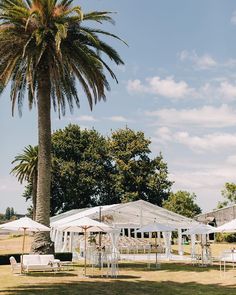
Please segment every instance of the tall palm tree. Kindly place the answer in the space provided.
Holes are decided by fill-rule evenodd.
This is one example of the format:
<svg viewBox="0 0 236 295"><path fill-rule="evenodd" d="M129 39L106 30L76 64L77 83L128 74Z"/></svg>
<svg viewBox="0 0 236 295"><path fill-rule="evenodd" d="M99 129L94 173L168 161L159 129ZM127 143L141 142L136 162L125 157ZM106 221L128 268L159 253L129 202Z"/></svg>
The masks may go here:
<svg viewBox="0 0 236 295"><path fill-rule="evenodd" d="M105 21L113 22L109 12L100 12L96 11L84 14L79 6L72 7L73 0L1 0L0 5L0 81L2 90L11 80L11 91L12 111L17 103L20 113L25 93L27 93L30 109L33 104L37 104L38 116L38 177L36 221L49 226L51 170L51 124L50 113L51 101L56 111L64 116L67 102L71 111L75 103L79 108L80 97L76 87L76 81L78 81L89 102L91 109L94 103L106 98L105 91L110 89L104 70L107 70L111 77L117 81L115 74L106 62L106 56L118 65L123 63L118 53L107 43L101 40L101 36L112 37L120 40L117 36L105 31L98 29L97 25ZM38 252L47 253L52 251L50 238L48 233L40 233L35 236L33 249ZM93 28L83 25L87 22L95 22L96 26ZM105 60L102 56L104 53Z"/></svg>
<svg viewBox="0 0 236 295"><path fill-rule="evenodd" d="M37 184L37 176L38 170L37 172L38 158L38 147L36 146L34 147L30 145L26 147L25 147L22 154L18 154L11 163L13 164L17 163L15 167L11 170L11 173L15 175L20 183L24 181L26 181L32 185L32 194L33 214L33 218L35 221L36 206Z"/></svg>

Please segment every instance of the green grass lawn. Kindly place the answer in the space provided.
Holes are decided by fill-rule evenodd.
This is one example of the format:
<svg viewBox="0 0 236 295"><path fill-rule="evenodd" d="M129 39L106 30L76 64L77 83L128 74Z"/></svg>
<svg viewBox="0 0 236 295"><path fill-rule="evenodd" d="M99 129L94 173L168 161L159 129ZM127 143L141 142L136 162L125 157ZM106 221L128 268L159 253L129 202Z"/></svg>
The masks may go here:
<svg viewBox="0 0 236 295"><path fill-rule="evenodd" d="M220 276L219 267L201 268L186 264L168 263L161 264L161 269L156 270L153 266L149 271L145 263L122 263L120 266L120 272L118 278L114 279L105 277L100 277L98 269L94 272L94 277L82 278L82 266L76 267L74 271L70 271L56 274L50 273L36 273L21 276L12 274L9 266L0 266L0 294L9 294L23 295L27 294L58 295L62 294L101 295L146 295L150 294L167 295L187 295L191 294L196 295L236 295L236 270L229 269L224 277ZM92 275L92 269L87 272Z"/></svg>
<svg viewBox="0 0 236 295"><path fill-rule="evenodd" d="M149 271L146 264L142 263L120 263L120 272L118 278L114 279L98 276L98 271L96 276L85 279L81 277L83 271L81 264L73 271L55 274L49 273L37 273L21 276L12 274L9 266L0 266L0 295L6 294L11 295L15 294L20 295L34 294L45 295L75 294L84 295L145 295L173 295L232 295L236 295L236 269L229 268L225 276L220 276L219 266L207 268L202 268L188 264L174 263L162 263L161 268L157 270L153 268ZM22 244L22 237L6 237L0 236L0 254L13 253L20 253ZM223 250L232 248L236 244L212 244L212 252L215 257ZM28 236L26 240L26 251L30 250L31 237ZM183 246L186 253L190 252L190 246ZM92 274L91 268L87 273ZM173 248L177 250L176 244Z"/></svg>

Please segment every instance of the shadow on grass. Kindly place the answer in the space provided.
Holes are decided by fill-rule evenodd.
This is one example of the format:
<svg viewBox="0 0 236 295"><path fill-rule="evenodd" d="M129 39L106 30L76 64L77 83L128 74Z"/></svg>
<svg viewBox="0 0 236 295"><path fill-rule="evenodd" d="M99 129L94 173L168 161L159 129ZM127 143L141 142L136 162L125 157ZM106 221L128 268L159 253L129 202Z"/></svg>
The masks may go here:
<svg viewBox="0 0 236 295"><path fill-rule="evenodd" d="M205 285L194 282L184 283L180 283L169 281L158 282L150 281L121 281L118 279L104 282L95 281L83 281L53 284L22 286L0 291L0 295L2 293L9 295L41 294L46 295L56 295L65 294L70 295L74 294L93 295L111 295L109 294L118 295L151 295L155 294L162 295L187 295L191 294L206 295L236 295L236 289L235 285L233 286L209 285Z"/></svg>
<svg viewBox="0 0 236 295"><path fill-rule="evenodd" d="M156 269L155 263L151 263L149 268L148 269L147 263L120 263L119 266L120 269L130 270L145 271L158 271L163 270L171 272L187 271L196 272L207 272L211 270L219 270L219 266L215 265L214 266L202 267L195 265L183 263L183 264L179 263L160 263L160 264Z"/></svg>
<svg viewBox="0 0 236 295"><path fill-rule="evenodd" d="M55 277L53 278L58 277L74 277L78 276L78 275L74 273L64 272L57 273L41 272L32 272L24 274L24 276L29 277Z"/></svg>

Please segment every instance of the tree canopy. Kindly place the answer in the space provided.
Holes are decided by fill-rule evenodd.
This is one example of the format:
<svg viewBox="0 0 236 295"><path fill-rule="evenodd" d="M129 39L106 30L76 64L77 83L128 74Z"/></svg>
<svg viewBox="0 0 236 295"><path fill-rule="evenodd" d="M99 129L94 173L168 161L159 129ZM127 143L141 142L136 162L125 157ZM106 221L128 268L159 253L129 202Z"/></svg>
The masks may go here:
<svg viewBox="0 0 236 295"><path fill-rule="evenodd" d="M196 196L193 192L192 194L186 191L178 191L175 193L172 192L167 200L163 202L163 207L169 210L187 217L192 218L197 215L201 213L202 211L201 209L196 202Z"/></svg>
<svg viewBox="0 0 236 295"><path fill-rule="evenodd" d="M115 190L116 194L121 202L133 201L135 200L142 199L150 202L154 204L161 205L163 200L167 198L170 192L172 182L168 180L168 173L167 164L164 162L161 154L152 159L150 148L151 141L145 138L144 133L140 131L134 132L136 131L127 128L114 131L108 141L110 154L114 163L115 175L114 174Z"/></svg>
<svg viewBox="0 0 236 295"><path fill-rule="evenodd" d="M171 189L172 182L168 180L168 170L161 154L151 159L151 152L149 147L151 142L145 138L144 133L134 131L128 128L122 129L112 132L111 136L106 138L93 129L89 130L83 130L77 125L70 125L65 128L54 132L52 136L52 159L51 214L53 215L58 212L63 212L71 209L87 207L105 204L110 204L131 201L139 199L143 199L156 204L161 205L163 200L167 199ZM29 197L31 190L29 185L25 191L25 197Z"/></svg>
<svg viewBox="0 0 236 295"><path fill-rule="evenodd" d="M223 208L223 207L232 205L236 204L236 184L232 182L231 183L227 182L226 182L223 189L222 189L221 193L224 199L224 201L223 202L219 202L217 207L219 208Z"/></svg>

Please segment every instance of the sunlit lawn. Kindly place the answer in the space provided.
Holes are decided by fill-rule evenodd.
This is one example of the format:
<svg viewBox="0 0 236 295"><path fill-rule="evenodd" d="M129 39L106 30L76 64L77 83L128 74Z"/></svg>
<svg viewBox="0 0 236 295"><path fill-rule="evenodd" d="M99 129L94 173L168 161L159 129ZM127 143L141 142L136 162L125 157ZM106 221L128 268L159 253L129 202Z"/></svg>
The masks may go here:
<svg viewBox="0 0 236 295"><path fill-rule="evenodd" d="M78 265L73 271L60 272L55 274L51 273L36 273L22 276L11 273L10 266L0 266L0 295L5 294L14 294L18 295L33 294L50 294L55 295L59 294L104 295L136 295L147 294L168 295L172 294L181 295L202 295L200 294L209 295L236 295L236 269L229 268L225 276L220 275L219 266L215 266L207 268L201 268L190 264L172 263L161 263L161 269L156 270L153 265L150 271L147 268L147 264L143 263L120 263L120 270L118 278L114 279L100 276L99 270L95 270L93 277L85 278L82 277L82 265ZM19 253L21 248L22 238L7 238L0 237L0 254L7 253ZM236 246L234 245L227 245L214 245L213 250L215 257L224 249ZM27 237L28 243L28 250L30 245L30 237ZM88 274L93 275L93 270L89 269ZM189 247L185 245L185 251L188 252Z"/></svg>
<svg viewBox="0 0 236 295"><path fill-rule="evenodd" d="M220 276L219 267L204 268L194 267L190 265L183 264L163 263L158 271L154 267L150 270L147 269L146 264L142 263L137 264L123 263L120 266L120 272L118 278L114 279L99 276L99 270L95 271L95 277L82 278L82 266L76 267L74 271L69 271L61 273L36 273L22 276L11 273L10 266L0 266L0 294L14 294L18 295L31 294L50 294L54 295L61 294L83 294L100 295L123 294L132 295L151 294L168 295L172 294L181 295L188 294L221 295L225 294L230 295L236 294L236 269L227 271L226 276ZM94 273L89 268L88 272L91 276Z"/></svg>

